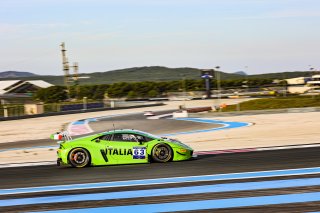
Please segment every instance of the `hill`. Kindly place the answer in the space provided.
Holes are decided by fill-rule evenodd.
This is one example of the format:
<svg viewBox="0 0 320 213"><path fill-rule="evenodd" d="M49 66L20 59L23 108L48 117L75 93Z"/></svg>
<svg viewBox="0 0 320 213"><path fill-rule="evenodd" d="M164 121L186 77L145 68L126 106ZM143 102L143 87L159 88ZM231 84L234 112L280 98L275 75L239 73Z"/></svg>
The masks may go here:
<svg viewBox="0 0 320 213"><path fill-rule="evenodd" d="M158 66L152 66L150 67L139 67L124 69L98 73L84 74L86 76L90 76L92 79L83 79L83 82L90 81L94 79L99 82L103 82L107 81L108 83L117 82L128 82L151 81L169 81L185 79L200 79L201 71L200 69L192 68L170 68ZM235 79L240 77L238 75L221 72L221 79Z"/></svg>
<svg viewBox="0 0 320 213"><path fill-rule="evenodd" d="M139 67L123 69L104 72L86 73L79 74L80 78L80 84L109 84L117 82L130 82L153 81L171 81L185 79L200 79L200 69L192 68L171 68L156 66L149 67ZM55 85L63 85L63 76L34 76L32 77L11 78L11 79L32 80L42 80L46 81ZM232 74L221 72L221 79L237 79L242 77L240 75ZM82 77L91 77L89 78L81 78Z"/></svg>
<svg viewBox="0 0 320 213"><path fill-rule="evenodd" d="M5 72L0 72L0 78L8 78L23 77L27 77L38 76L35 74L30 72L14 71L3 71Z"/></svg>
<svg viewBox="0 0 320 213"><path fill-rule="evenodd" d="M80 84L109 84L119 82L130 82L153 81L169 81L187 79L200 79L201 70L194 68L171 68L159 66L151 66L147 67L138 67L109 71L105 72L85 73L80 74L80 77L91 77L89 78L80 78ZM298 70L297 72L293 72L271 73L255 75L243 75L243 73L229 73L221 72L221 80L246 79L255 78L278 79L291 78L305 76L311 76L312 73L306 71L302 72ZM10 79L33 80L42 80L46 81L55 85L63 85L63 76L41 76L32 74L34 75L26 77L10 77Z"/></svg>
<svg viewBox="0 0 320 213"><path fill-rule="evenodd" d="M242 76L247 76L247 73L243 71L239 71L235 72L232 74L244 75Z"/></svg>
<svg viewBox="0 0 320 213"><path fill-rule="evenodd" d="M285 79L289 78L304 77L310 77L315 74L314 73L309 71L296 71L292 72L288 72L274 73L270 73L255 75L250 75L250 78L260 78L277 79Z"/></svg>

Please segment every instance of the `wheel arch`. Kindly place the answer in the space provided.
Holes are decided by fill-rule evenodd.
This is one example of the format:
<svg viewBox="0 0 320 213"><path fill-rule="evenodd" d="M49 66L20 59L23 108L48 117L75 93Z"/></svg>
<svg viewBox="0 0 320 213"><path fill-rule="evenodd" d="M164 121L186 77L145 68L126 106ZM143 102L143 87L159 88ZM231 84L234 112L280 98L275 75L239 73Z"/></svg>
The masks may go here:
<svg viewBox="0 0 320 213"><path fill-rule="evenodd" d="M150 150L150 153L148 153L149 157L151 160L152 161L153 161L152 158L152 154L153 150L156 146L160 144L164 144L168 146L171 150L172 155L169 161L167 162L169 162L173 161L175 153L174 154L174 149L169 143L165 142L157 142L159 143L155 143Z"/></svg>
<svg viewBox="0 0 320 213"><path fill-rule="evenodd" d="M90 149L84 148L86 147L76 146L78 147L74 147L70 149L67 156L68 164L71 165L70 159L69 156L71 152L75 149L80 149L78 148L86 150L88 152L89 156L89 163L87 164L91 165L92 161L92 155L89 150Z"/></svg>

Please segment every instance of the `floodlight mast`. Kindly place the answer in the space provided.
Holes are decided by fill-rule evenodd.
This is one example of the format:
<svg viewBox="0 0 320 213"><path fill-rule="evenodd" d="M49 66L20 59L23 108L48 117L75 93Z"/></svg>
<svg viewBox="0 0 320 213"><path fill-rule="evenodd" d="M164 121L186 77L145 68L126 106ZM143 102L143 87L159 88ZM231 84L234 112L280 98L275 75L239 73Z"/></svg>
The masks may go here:
<svg viewBox="0 0 320 213"><path fill-rule="evenodd" d="M76 86L78 83L79 76L78 73L79 68L78 63L79 62L74 62L73 66L74 72L73 79Z"/></svg>
<svg viewBox="0 0 320 213"><path fill-rule="evenodd" d="M214 70L212 69L205 69L201 70L201 78L205 79L206 96L207 99L210 99L211 97L211 86L210 82L213 77L213 74Z"/></svg>
<svg viewBox="0 0 320 213"><path fill-rule="evenodd" d="M70 68L67 56L66 55L65 43L63 41L60 46L61 46L62 60L64 76L64 84L67 89L68 95L70 92L70 83L73 83L76 88L77 95L78 97L79 91L79 71L78 73L79 67L78 62L74 62L73 66L70 67L73 68L74 72L73 74L70 74L69 69L70 71Z"/></svg>
<svg viewBox="0 0 320 213"><path fill-rule="evenodd" d="M74 72L73 76L73 80L76 91L76 98L80 98L78 97L80 92L79 81L79 77L78 68L79 70L78 62L74 62L73 67Z"/></svg>
<svg viewBox="0 0 320 213"><path fill-rule="evenodd" d="M69 67L69 63L67 58L66 55L65 43L63 41L61 45L62 60L64 76L64 84L66 87L69 93L70 89L69 82L70 75L69 70L70 69Z"/></svg>

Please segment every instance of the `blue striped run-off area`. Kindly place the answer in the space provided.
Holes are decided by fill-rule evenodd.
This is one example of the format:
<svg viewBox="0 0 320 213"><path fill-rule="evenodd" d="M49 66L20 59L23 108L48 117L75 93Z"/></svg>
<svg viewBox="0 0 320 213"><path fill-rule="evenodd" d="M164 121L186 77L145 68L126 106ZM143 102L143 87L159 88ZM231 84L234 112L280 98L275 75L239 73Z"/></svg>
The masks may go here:
<svg viewBox="0 0 320 213"><path fill-rule="evenodd" d="M201 210L210 209L233 208L240 207L259 206L266 205L285 204L298 203L318 201L320 200L320 192L316 192L312 193L306 193L296 194L280 195L268 196L252 197L238 198L222 199L210 200L196 201L178 202L162 204L153 204L135 205L123 206L109 207L91 208L83 209L63 210L51 211L49 212L61 213L78 212L76 213L92 212L90 213L105 212L121 213L124 212L137 212L142 213L163 212L182 211Z"/></svg>
<svg viewBox="0 0 320 213"><path fill-rule="evenodd" d="M166 134L163 136L171 136L183 134L189 134L205 132L209 132L221 130L231 129L235 128L246 127L251 125L251 123L243 122L232 122L217 120L201 118L178 118L175 120L180 120L196 122L214 124L221 124L222 126L222 127L206 129L202 130L198 130L183 132L179 132L170 134Z"/></svg>
<svg viewBox="0 0 320 213"><path fill-rule="evenodd" d="M41 204L64 202L89 201L107 200L116 199L139 198L143 197L158 196L167 196L182 195L193 194L206 193L229 192L233 192L247 190L275 189L281 188L315 186L320 184L320 178L304 178L302 179L279 180L271 181L253 182L220 184L185 187L143 190L129 191L98 193L67 195L52 196L29 198L11 199L3 200L0 204L1 207L6 206L22 205ZM320 195L318 199L320 200Z"/></svg>
<svg viewBox="0 0 320 213"><path fill-rule="evenodd" d="M155 189L137 190L97 193L83 194L79 193L75 194L35 197L11 199L1 200L0 205L2 207L26 205L46 204L64 202L91 201L96 201L117 199L138 198L157 196L172 196L192 194L231 192L254 190L273 189L318 186L320 185L320 178L316 177L308 178L299 178L298 175L312 174L316 174L320 173L320 167L309 168L282 170L252 172L228 174L222 174L199 176L170 178L139 180L111 182L88 184L79 184L73 185L40 187L13 189L4 189L0 191L1 195L10 194L19 194L35 192L73 190L76 189L104 188L120 186L134 186L156 184L161 184L205 181L239 179L245 179L267 177L293 176L293 179L277 180L251 181L249 182L235 183L209 184L205 185ZM53 212L127 212L157 212L180 211L227 208L280 204L285 204L309 202L320 201L320 192L307 192L301 193L237 198L233 198L195 201L176 202L155 204L146 204L106 207L90 208L70 210L53 210Z"/></svg>

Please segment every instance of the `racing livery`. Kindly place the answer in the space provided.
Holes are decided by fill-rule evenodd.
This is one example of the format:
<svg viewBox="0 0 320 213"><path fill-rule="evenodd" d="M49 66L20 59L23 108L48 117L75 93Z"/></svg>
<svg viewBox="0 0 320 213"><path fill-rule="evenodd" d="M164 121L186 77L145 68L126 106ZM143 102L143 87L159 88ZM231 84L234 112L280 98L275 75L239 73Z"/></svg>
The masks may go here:
<svg viewBox="0 0 320 213"><path fill-rule="evenodd" d="M60 145L57 151L58 158L56 163L59 164L70 165L74 167L79 167L104 165L127 164L157 162L179 161L191 159L193 153L193 149L177 140L157 136L138 130L114 130L71 140L73 139L65 132L57 133L50 136L53 139L59 140Z"/></svg>

